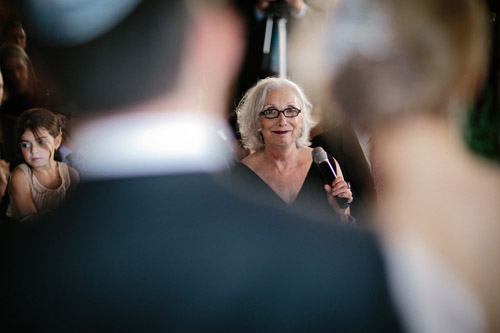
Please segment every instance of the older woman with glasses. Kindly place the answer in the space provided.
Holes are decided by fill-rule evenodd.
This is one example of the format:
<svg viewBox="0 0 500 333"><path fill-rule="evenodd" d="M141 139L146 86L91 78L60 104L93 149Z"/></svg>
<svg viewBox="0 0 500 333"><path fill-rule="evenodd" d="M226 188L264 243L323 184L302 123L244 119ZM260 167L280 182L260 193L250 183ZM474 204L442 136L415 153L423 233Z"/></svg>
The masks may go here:
<svg viewBox="0 0 500 333"><path fill-rule="evenodd" d="M353 199L350 187L344 180L339 164L330 156L330 163L338 177L330 184L325 184L320 170L314 163L309 138L310 130L314 124L311 118L311 104L299 86L292 81L282 78L271 77L259 81L256 85L249 89L241 101L236 111L239 129L244 147L254 152L242 159L233 169L231 179L241 189L272 204L285 204L308 216L333 219L338 215L343 223L351 222L348 205L340 207L335 197L344 198L349 204Z"/></svg>

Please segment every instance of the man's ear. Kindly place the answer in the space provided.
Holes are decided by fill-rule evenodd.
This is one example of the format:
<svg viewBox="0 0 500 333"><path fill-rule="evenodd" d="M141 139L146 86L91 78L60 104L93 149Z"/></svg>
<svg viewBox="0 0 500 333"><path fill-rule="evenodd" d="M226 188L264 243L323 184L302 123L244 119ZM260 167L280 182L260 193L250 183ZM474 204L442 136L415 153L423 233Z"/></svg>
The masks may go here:
<svg viewBox="0 0 500 333"><path fill-rule="evenodd" d="M188 33L188 39L181 78L182 86L187 88L191 96L196 90L198 99L197 104L202 105L206 111L213 110L221 115L225 112L226 102L235 80L239 72L242 61L245 44L244 25L242 18L234 9L230 8L206 5L208 6L193 5L191 18L192 17ZM197 90L192 89L197 86Z"/></svg>

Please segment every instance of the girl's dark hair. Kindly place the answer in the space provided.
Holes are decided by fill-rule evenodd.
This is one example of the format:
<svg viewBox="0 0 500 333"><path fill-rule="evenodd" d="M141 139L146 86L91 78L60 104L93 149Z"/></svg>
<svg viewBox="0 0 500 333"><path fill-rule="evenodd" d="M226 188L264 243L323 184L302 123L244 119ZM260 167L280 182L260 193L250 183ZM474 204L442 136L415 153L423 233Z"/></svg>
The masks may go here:
<svg viewBox="0 0 500 333"><path fill-rule="evenodd" d="M47 109L41 108L33 108L23 112L19 117L16 136L17 142L19 142L21 137L26 130L30 130L34 134L35 138L39 136L38 130L42 128L46 129L52 137L56 138L61 132L61 127L58 119L54 113Z"/></svg>

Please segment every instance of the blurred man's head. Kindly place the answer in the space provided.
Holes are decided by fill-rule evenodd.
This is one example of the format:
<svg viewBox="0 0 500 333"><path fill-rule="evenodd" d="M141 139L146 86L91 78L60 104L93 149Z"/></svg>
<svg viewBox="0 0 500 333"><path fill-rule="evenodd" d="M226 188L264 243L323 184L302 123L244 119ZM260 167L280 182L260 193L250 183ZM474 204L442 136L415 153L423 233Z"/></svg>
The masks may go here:
<svg viewBox="0 0 500 333"><path fill-rule="evenodd" d="M184 2L180 0L159 1L149 0L110 0L106 1L96 0L74 3L69 3L52 0L26 0L27 21L33 24L32 30L39 45L43 63L50 74L51 81L55 83L55 89L59 91L83 110L117 109L124 106L137 104L171 90L176 81L184 47L188 14Z"/></svg>
<svg viewBox="0 0 500 333"><path fill-rule="evenodd" d="M19 21L9 21L4 27L4 43L14 43L19 45L22 49L26 49L26 34L24 29L22 25Z"/></svg>
<svg viewBox="0 0 500 333"><path fill-rule="evenodd" d="M331 92L342 110L355 121L367 123L371 126L384 123L408 113L426 111L437 115L446 113L452 101L462 102L472 98L480 87L486 73L487 63L488 18L484 3L479 0L345 0L339 4L327 30L328 40L325 72L330 73Z"/></svg>

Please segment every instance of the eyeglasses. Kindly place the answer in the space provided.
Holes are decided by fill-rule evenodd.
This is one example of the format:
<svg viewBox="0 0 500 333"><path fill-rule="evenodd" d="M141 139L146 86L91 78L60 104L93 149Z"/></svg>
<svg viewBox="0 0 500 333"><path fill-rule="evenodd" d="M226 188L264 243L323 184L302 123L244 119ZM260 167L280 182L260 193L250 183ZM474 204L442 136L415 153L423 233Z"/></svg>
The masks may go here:
<svg viewBox="0 0 500 333"><path fill-rule="evenodd" d="M283 114L285 117L290 118L297 117L301 112L301 110L296 108L290 107L283 110L272 109L272 108L265 110L259 113L260 116L262 116L267 119L274 119L279 117L280 113L284 113Z"/></svg>

